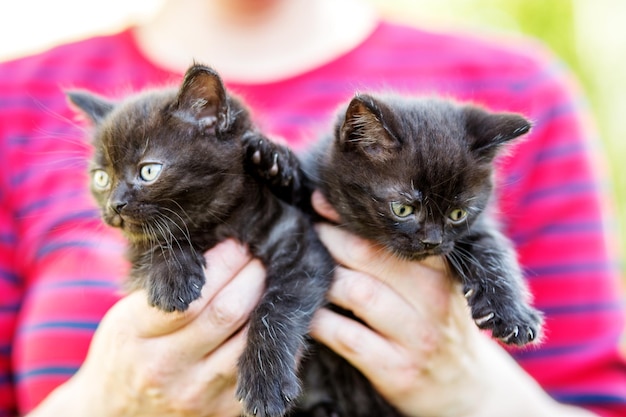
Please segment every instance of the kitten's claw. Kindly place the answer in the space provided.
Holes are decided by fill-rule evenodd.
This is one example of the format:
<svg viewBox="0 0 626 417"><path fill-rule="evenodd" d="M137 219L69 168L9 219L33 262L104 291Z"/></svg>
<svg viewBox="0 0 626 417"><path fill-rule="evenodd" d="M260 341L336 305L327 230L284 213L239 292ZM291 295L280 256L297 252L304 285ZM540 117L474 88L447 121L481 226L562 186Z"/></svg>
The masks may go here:
<svg viewBox="0 0 626 417"><path fill-rule="evenodd" d="M501 341L507 344L512 337L517 337L519 334L519 327L517 326L515 326L513 331L504 337L500 338Z"/></svg>
<svg viewBox="0 0 626 417"><path fill-rule="evenodd" d="M476 325L480 327L484 325L495 317L495 313L491 312L490 313L482 317L475 319L475 321Z"/></svg>
<svg viewBox="0 0 626 417"><path fill-rule="evenodd" d="M252 157L252 161L255 165L259 165L261 162L261 153L258 149L257 151L255 151Z"/></svg>
<svg viewBox="0 0 626 417"><path fill-rule="evenodd" d="M467 300L468 299L474 294L474 290L471 288L465 292L464 296Z"/></svg>
<svg viewBox="0 0 626 417"><path fill-rule="evenodd" d="M274 153L273 162L273 164L269 171L269 175L272 177L276 176L277 175L279 171L278 162L278 154L276 153Z"/></svg>

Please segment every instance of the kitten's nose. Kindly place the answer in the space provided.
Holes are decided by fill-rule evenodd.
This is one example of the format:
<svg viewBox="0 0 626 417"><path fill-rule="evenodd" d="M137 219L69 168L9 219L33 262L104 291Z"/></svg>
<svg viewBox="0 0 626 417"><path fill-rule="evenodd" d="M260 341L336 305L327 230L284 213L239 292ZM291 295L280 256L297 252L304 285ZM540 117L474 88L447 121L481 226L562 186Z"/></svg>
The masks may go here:
<svg viewBox="0 0 626 417"><path fill-rule="evenodd" d="M113 202L111 202L111 206L114 211L118 214L121 214L121 212L126 205L127 207L127 202L115 201Z"/></svg>
<svg viewBox="0 0 626 417"><path fill-rule="evenodd" d="M424 247L425 250L431 250L436 248L441 245L442 241L440 240L433 241L425 240L424 241L420 241L420 242Z"/></svg>

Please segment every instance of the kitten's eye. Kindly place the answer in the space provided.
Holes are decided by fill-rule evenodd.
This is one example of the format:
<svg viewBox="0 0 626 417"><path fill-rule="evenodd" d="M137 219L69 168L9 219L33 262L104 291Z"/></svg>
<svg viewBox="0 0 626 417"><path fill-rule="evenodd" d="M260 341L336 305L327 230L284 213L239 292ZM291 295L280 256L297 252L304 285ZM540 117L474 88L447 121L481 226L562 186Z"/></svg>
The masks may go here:
<svg viewBox="0 0 626 417"><path fill-rule="evenodd" d="M92 179L94 186L98 189L103 190L107 189L110 185L110 178L106 171L99 169L98 170L94 170L92 174Z"/></svg>
<svg viewBox="0 0 626 417"><path fill-rule="evenodd" d="M460 209L455 209L450 212L448 216L452 223L456 224L462 222L467 216L467 211L459 208Z"/></svg>
<svg viewBox="0 0 626 417"><path fill-rule="evenodd" d="M412 206L396 202L391 202L391 209L394 215L395 215L400 218L405 218L409 216L414 213L414 207Z"/></svg>
<svg viewBox="0 0 626 417"><path fill-rule="evenodd" d="M151 182L157 179L162 169L162 164L158 163L150 163L142 166L140 170L140 177L143 181L147 182Z"/></svg>

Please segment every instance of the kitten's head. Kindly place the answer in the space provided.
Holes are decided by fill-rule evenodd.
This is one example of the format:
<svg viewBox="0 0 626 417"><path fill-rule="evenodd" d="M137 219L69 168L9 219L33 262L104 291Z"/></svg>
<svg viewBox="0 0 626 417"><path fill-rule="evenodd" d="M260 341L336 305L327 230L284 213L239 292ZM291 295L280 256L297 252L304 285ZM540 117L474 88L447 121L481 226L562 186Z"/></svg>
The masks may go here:
<svg viewBox="0 0 626 417"><path fill-rule="evenodd" d="M94 153L90 164L91 190L99 205L105 222L112 226L121 228L130 241L151 240L171 240L188 234L189 228L219 221L235 203L242 186L242 154L239 137L250 126L249 117L244 107L227 93L218 75L212 69L196 64L186 72L181 88L149 91L128 98L118 103L81 91L68 92L68 99L94 123L93 145Z"/></svg>
<svg viewBox="0 0 626 417"><path fill-rule="evenodd" d="M492 189L493 159L501 148L509 141L529 131L530 123L519 115L507 113L492 113L471 105L462 105L439 99L421 99L392 96L357 95L341 115L336 126L334 143L330 150L328 169L321 172L322 188L340 215L345 227L362 236L381 243L397 255L412 259L448 253L456 240L463 236L487 205Z"/></svg>

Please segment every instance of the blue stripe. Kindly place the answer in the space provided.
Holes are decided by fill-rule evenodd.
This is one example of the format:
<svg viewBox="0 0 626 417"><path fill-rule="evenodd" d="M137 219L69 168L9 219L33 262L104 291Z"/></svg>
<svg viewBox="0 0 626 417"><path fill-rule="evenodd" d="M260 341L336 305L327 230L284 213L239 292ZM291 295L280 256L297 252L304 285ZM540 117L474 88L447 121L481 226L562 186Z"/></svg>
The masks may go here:
<svg viewBox="0 0 626 417"><path fill-rule="evenodd" d="M70 248L85 248L102 249L103 245L99 242L80 240L76 240L74 241L56 242L48 243L47 245L43 245L37 252L35 256L38 259L42 258L54 252L65 249Z"/></svg>
<svg viewBox="0 0 626 417"><path fill-rule="evenodd" d="M548 197L552 197L566 195L581 193L596 192L600 187L597 183L593 182L591 183L579 183L565 184L553 187L545 188L534 191L527 194L522 201L522 204L529 204Z"/></svg>
<svg viewBox="0 0 626 417"><path fill-rule="evenodd" d="M545 346L537 348L530 347L525 350L512 351L511 355L520 360L543 359L563 355L578 355L584 352L603 352L607 350L614 350L619 344L621 340L621 335L618 330L617 334L599 339L595 339L591 341L586 341L570 345L560 346Z"/></svg>
<svg viewBox="0 0 626 417"><path fill-rule="evenodd" d="M48 321L46 322L42 322L35 324L24 326L18 331L25 333L29 333L36 332L42 330L55 329L76 330L80 330L95 331L99 323L98 321Z"/></svg>
<svg viewBox="0 0 626 417"><path fill-rule="evenodd" d="M536 162L542 162L574 154L584 154L587 150L587 146L583 143L575 142L577 143L570 143L562 144L549 148L542 150L536 154Z"/></svg>
<svg viewBox="0 0 626 417"><path fill-rule="evenodd" d="M72 376L78 371L79 367L77 366L52 366L50 367L41 367L32 369L28 371L20 372L16 375L17 382L21 382L27 379L35 377L46 376Z"/></svg>
<svg viewBox="0 0 626 417"><path fill-rule="evenodd" d="M4 244L13 245L17 243L17 239L16 235L8 233L0 233L0 244Z"/></svg>
<svg viewBox="0 0 626 417"><path fill-rule="evenodd" d="M22 282L20 276L15 273L15 272L3 269L0 269L0 280L7 282L13 285L18 285Z"/></svg>
<svg viewBox="0 0 626 417"><path fill-rule="evenodd" d="M604 224L601 222L578 222L574 223L561 223L549 224L541 228L521 234L510 236L518 246L540 235L565 234L592 233L602 233L604 230Z"/></svg>
<svg viewBox="0 0 626 417"><path fill-rule="evenodd" d="M626 305L626 301L613 301L615 302L596 303L580 304L556 306L551 306L543 307L539 305L535 306L547 315L561 315L576 314L606 311L621 311Z"/></svg>
<svg viewBox="0 0 626 417"><path fill-rule="evenodd" d="M84 189L75 190L61 194L56 194L50 197L47 197L40 200L35 201L27 205L20 208L16 213L16 217L21 218L26 217L36 210L48 207L53 204L58 203L67 203L67 200L75 197L84 195L86 192L86 185Z"/></svg>
<svg viewBox="0 0 626 417"><path fill-rule="evenodd" d="M9 373L4 372L0 373L0 383L1 385L8 384L12 384L13 382L13 378L11 374Z"/></svg>
<svg viewBox="0 0 626 417"><path fill-rule="evenodd" d="M614 395L603 393L568 393L557 391L551 391L550 394L557 400L562 403L581 405L622 405L626 404L626 393L622 395Z"/></svg>
<svg viewBox="0 0 626 417"><path fill-rule="evenodd" d="M541 113L535 116L533 120L533 128L540 129L544 124L552 122L557 118L566 115L573 114L586 108L586 102L582 100L575 100L577 101L563 103L550 107Z"/></svg>
<svg viewBox="0 0 626 417"><path fill-rule="evenodd" d="M619 263L595 262L583 262L581 263L559 264L536 266L525 266L524 268L525 276L529 279L533 279L539 276L543 278L550 275L571 274L585 274L603 272L610 272L619 271L620 267Z"/></svg>
<svg viewBox="0 0 626 417"><path fill-rule="evenodd" d="M0 305L0 314L5 314L9 313L10 314L14 314L18 312L20 309L21 305L20 301L16 303L5 305Z"/></svg>
<svg viewBox="0 0 626 417"><path fill-rule="evenodd" d="M107 280L97 279L83 279L79 280L66 281L60 282L48 283L38 286L37 290L51 290L63 288L80 288L84 287L97 288L102 288L119 289L121 288L119 284Z"/></svg>
<svg viewBox="0 0 626 417"><path fill-rule="evenodd" d="M9 146L20 146L18 147L24 146L29 144L30 140L31 139L27 136L23 136L19 135L21 136L13 136L8 138L8 142Z"/></svg>
<svg viewBox="0 0 626 417"><path fill-rule="evenodd" d="M10 344L6 344L4 345L0 345L0 355L5 356L10 356L12 351L12 345Z"/></svg>

